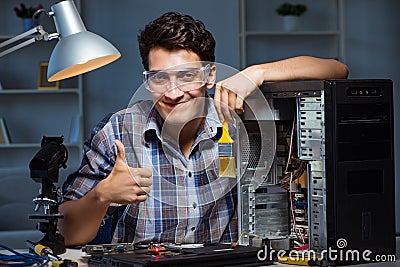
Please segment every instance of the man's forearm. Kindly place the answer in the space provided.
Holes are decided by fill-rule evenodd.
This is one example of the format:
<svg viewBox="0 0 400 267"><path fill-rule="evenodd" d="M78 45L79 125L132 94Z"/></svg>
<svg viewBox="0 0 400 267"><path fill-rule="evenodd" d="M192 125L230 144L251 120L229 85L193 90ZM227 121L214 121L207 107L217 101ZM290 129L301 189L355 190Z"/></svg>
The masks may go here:
<svg viewBox="0 0 400 267"><path fill-rule="evenodd" d="M90 242L96 235L103 218L109 206L109 203L100 201L92 189L90 192L80 199L65 202L59 206L60 213L64 215L63 219L59 220L58 226L62 235L64 236L66 246L70 246L81 245Z"/></svg>
<svg viewBox="0 0 400 267"><path fill-rule="evenodd" d="M257 65L255 65L263 71L263 81L272 81L295 80L320 79L343 79L348 77L348 69L346 65L334 59L325 59L308 56L299 56L274 62Z"/></svg>

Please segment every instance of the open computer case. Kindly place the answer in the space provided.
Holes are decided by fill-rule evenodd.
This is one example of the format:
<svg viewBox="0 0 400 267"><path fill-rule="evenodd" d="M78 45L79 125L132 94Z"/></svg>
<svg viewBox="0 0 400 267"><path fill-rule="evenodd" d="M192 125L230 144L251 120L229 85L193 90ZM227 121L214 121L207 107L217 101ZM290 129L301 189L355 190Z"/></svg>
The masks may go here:
<svg viewBox="0 0 400 267"><path fill-rule="evenodd" d="M263 143L270 143L271 136L261 135L260 127L271 122L255 120L250 112L245 109L243 120L249 134L249 143L240 144L241 158L236 162L246 166L241 176L251 176L257 173L264 173L263 184L255 186L243 178L239 185L239 231L261 236L273 237L290 236L297 247L308 245L308 249L320 253L329 249L344 252L357 250L360 254L367 249L373 253L368 256L395 254L395 189L393 135L393 86L391 80L381 79L365 79L361 80L328 80L273 82L264 83L261 90L274 113L276 152L272 163L265 162L269 159L260 153ZM363 259L334 258L335 263L357 262Z"/></svg>

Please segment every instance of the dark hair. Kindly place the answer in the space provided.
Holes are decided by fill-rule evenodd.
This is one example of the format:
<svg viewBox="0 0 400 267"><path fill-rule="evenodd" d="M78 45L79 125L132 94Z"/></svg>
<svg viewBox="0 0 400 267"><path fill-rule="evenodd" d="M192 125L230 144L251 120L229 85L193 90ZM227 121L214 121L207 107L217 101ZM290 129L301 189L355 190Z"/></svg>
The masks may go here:
<svg viewBox="0 0 400 267"><path fill-rule="evenodd" d="M212 35L205 27L201 21L193 19L191 16L182 14L175 12L168 12L153 21L145 26L144 30L141 31L138 37L139 47L143 65L145 70L149 70L149 53L152 48L157 47L161 47L168 50L182 49L186 49L197 54L200 58L201 61L215 61L215 41Z"/></svg>

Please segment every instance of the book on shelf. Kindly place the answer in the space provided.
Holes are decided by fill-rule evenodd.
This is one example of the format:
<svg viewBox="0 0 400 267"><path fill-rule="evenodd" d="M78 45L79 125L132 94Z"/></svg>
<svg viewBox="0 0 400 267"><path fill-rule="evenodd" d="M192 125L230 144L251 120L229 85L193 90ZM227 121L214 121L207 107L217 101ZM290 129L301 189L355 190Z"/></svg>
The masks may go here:
<svg viewBox="0 0 400 267"><path fill-rule="evenodd" d="M0 117L0 144L10 144L11 142L10 137L6 123L5 119L2 117Z"/></svg>

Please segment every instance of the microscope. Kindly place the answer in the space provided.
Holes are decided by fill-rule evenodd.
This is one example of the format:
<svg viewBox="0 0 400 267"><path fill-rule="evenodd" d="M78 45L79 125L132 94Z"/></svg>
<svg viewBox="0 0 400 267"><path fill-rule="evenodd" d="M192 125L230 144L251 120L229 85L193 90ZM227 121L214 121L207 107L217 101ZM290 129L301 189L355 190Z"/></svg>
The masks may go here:
<svg viewBox="0 0 400 267"><path fill-rule="evenodd" d="M55 185L58 181L59 175L59 170L61 167L66 168L66 162L68 158L68 153L66 147L63 145L64 137L49 137L43 136L41 143L41 148L31 160L29 165L31 178L36 182L41 184L40 194L33 199L33 201L36 205L35 210L36 214L29 216L29 219L45 220L37 223L37 229L41 231L45 236L37 243L49 247L55 255L58 255L66 252L64 241L64 237L60 234L57 228L58 219L63 218L63 215L59 214L58 209L60 192L58 190ZM43 213L38 213L41 208L43 208Z"/></svg>

